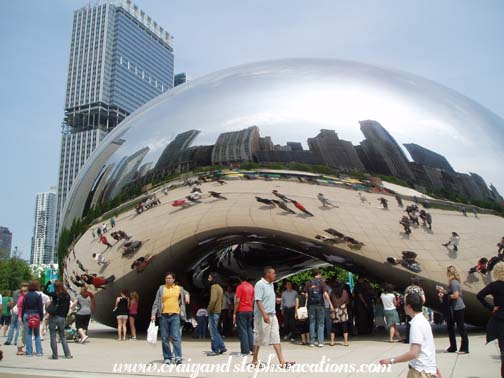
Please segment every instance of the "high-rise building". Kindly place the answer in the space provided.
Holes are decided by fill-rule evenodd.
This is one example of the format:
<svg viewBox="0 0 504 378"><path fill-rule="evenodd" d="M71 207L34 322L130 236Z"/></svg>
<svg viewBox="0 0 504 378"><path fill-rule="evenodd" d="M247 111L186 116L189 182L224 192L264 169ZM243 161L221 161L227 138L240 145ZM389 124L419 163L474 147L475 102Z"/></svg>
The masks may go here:
<svg viewBox="0 0 504 378"><path fill-rule="evenodd" d="M173 56L173 37L129 0L119 0L112 2L108 1L94 5L89 4L74 12L68 69L58 186L57 227L58 232L61 213L69 190L81 167L107 133L128 115L153 98L173 87L174 54Z"/></svg>
<svg viewBox="0 0 504 378"><path fill-rule="evenodd" d="M414 162L420 164L425 165L430 167L442 169L451 172L455 172L451 165L445 157L437 153L419 145L412 143L404 144Z"/></svg>
<svg viewBox="0 0 504 378"><path fill-rule="evenodd" d="M354 147L351 142L339 139L337 133L333 130L322 129L316 137L312 138L308 138L308 145L310 150L321 161L328 166L345 172L358 171L364 171L364 167Z"/></svg>
<svg viewBox="0 0 504 378"><path fill-rule="evenodd" d="M178 86L185 83L189 81L189 77L185 74L187 73L181 72L183 73L179 73L174 76L174 87Z"/></svg>
<svg viewBox="0 0 504 378"><path fill-rule="evenodd" d="M303 148L301 143L299 142L287 142L286 144L289 148L290 146L291 151L303 151Z"/></svg>
<svg viewBox="0 0 504 378"><path fill-rule="evenodd" d="M0 259L5 259L9 258L11 254L12 240L12 232L6 227L0 226Z"/></svg>
<svg viewBox="0 0 504 378"><path fill-rule="evenodd" d="M366 139L360 143L360 147L358 150L359 155L367 170L374 172L397 177L410 181L414 181L414 175L408 164L408 159L399 145L386 129L379 123L373 120L359 121L361 130Z"/></svg>
<svg viewBox="0 0 504 378"><path fill-rule="evenodd" d="M56 216L56 211L57 199L56 188L50 188L49 192L43 192L36 195L35 211L34 226L31 247L30 264L34 264L37 265L54 263L55 254Z"/></svg>
<svg viewBox="0 0 504 378"><path fill-rule="evenodd" d="M224 133L220 134L214 146L212 153L212 164L226 164L238 162L249 162L253 161L254 154L259 148L259 142L260 138L258 126L252 126L248 128L238 131Z"/></svg>

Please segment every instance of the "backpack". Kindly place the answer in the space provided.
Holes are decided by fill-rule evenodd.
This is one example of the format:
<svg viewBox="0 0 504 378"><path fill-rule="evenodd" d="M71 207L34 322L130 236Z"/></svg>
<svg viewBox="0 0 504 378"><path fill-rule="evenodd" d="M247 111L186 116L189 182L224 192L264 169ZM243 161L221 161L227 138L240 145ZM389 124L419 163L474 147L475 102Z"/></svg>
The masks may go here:
<svg viewBox="0 0 504 378"><path fill-rule="evenodd" d="M323 298L323 293L322 286L320 280L315 280L311 281L308 293L309 295L308 301L310 305L321 305L324 303Z"/></svg>
<svg viewBox="0 0 504 378"><path fill-rule="evenodd" d="M31 329L35 329L39 327L40 325L40 319L39 314L29 314L28 317L27 324L28 322L28 327Z"/></svg>

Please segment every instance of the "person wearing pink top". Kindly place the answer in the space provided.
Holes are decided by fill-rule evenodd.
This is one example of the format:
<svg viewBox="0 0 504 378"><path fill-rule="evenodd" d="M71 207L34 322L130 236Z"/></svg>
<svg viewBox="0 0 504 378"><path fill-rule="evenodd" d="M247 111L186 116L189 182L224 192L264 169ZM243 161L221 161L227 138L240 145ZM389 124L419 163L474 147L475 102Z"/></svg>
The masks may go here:
<svg viewBox="0 0 504 378"><path fill-rule="evenodd" d="M137 292L133 291L130 295L129 316L129 322L131 333L131 340L136 340L136 328L135 323L138 312L138 306L139 296Z"/></svg>
<svg viewBox="0 0 504 378"><path fill-rule="evenodd" d="M24 299L26 294L28 290L28 283L22 283L20 293L17 302L17 306L18 324L20 331L21 337L18 337L17 344L17 348L18 350L16 354L19 355L24 355L26 354L23 348L25 347L26 331L22 317L22 311Z"/></svg>

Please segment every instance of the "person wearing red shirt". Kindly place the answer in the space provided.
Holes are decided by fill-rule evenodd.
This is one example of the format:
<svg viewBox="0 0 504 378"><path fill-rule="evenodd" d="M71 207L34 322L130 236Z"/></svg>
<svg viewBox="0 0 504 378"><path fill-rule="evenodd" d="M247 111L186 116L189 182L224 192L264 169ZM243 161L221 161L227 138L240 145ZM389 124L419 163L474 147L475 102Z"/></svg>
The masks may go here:
<svg viewBox="0 0 504 378"><path fill-rule="evenodd" d="M100 238L101 243L107 246L107 249L112 247L112 246L108 241L105 235L103 234Z"/></svg>
<svg viewBox="0 0 504 378"><path fill-rule="evenodd" d="M239 335L241 351L241 356L244 356L252 354L253 348L253 314L254 292L254 286L246 279L242 279L236 290L233 320L234 325L237 326Z"/></svg>

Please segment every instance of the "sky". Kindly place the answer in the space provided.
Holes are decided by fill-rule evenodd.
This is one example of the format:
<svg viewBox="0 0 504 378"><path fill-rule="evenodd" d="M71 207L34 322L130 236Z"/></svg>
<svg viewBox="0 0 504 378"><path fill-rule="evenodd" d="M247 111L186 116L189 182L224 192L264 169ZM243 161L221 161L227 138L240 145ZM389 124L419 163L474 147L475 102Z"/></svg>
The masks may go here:
<svg viewBox="0 0 504 378"><path fill-rule="evenodd" d="M245 1L227 0L136 0L136 4L174 36L175 72L185 72L193 78L227 67L262 60L299 57L347 59L399 69L427 78L453 89L483 105L504 118L504 97L500 92L504 85L504 22L504 2L499 0L480 2L468 0L418 0L406 1L266 0ZM0 225L8 227L13 233L13 247L18 246L23 258L29 259L36 193L46 191L57 183L59 149L73 11L90 2L77 0L3 0L0 16Z"/></svg>

